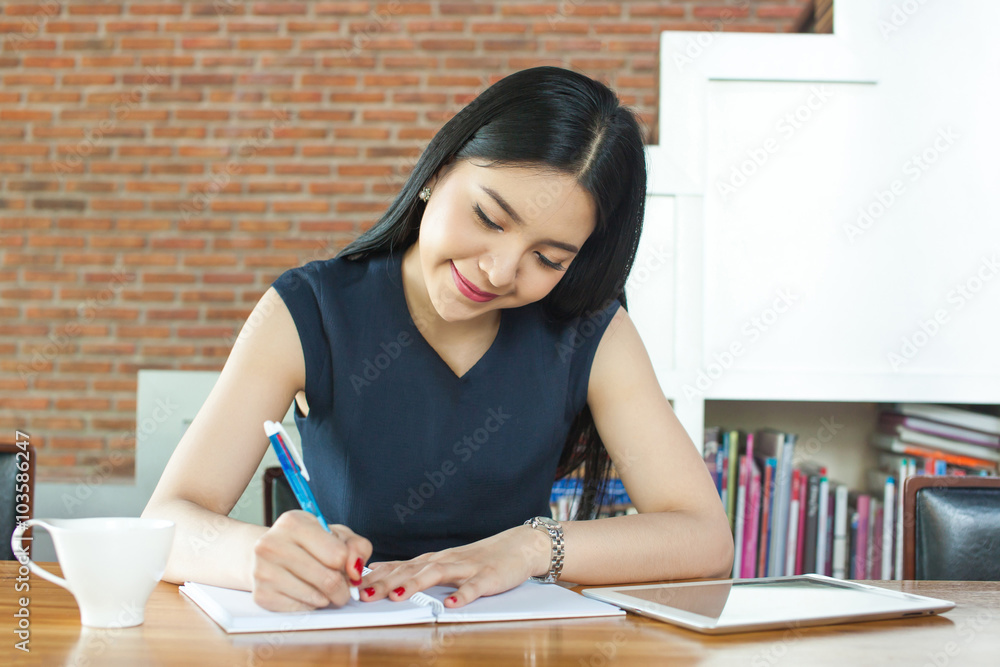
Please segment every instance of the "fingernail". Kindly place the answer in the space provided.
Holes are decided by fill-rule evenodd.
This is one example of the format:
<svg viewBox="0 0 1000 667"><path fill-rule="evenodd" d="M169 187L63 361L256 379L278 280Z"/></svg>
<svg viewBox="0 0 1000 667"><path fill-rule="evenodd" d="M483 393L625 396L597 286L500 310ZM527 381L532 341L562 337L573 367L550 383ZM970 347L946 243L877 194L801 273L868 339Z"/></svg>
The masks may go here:
<svg viewBox="0 0 1000 667"><path fill-rule="evenodd" d="M374 596L375 592L375 590L373 587L369 587L364 590L364 591L366 595L370 597Z"/></svg>
<svg viewBox="0 0 1000 667"><path fill-rule="evenodd" d="M362 579L354 580L352 578L351 583L354 586L358 586L362 583Z"/></svg>
<svg viewBox="0 0 1000 667"><path fill-rule="evenodd" d="M447 601L451 601L453 603L457 603L457 598L454 596L449 596L447 599Z"/></svg>
<svg viewBox="0 0 1000 667"><path fill-rule="evenodd" d="M355 564L355 568L359 573L363 572L363 563L361 558L359 557L356 562Z"/></svg>
<svg viewBox="0 0 1000 667"><path fill-rule="evenodd" d="M405 588L403 587L399 587L393 591L397 596L402 596L405 592Z"/></svg>

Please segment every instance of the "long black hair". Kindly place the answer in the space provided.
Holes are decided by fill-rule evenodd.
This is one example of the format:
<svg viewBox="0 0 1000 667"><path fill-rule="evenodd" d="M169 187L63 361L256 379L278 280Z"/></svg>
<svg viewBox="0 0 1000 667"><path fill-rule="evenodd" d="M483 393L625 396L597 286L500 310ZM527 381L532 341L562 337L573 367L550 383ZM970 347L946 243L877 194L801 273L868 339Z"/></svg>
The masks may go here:
<svg viewBox="0 0 1000 667"><path fill-rule="evenodd" d="M523 70L506 76L482 92L439 130L420 157L401 190L380 220L337 255L357 260L369 254L405 250L417 240L424 204L417 194L443 166L455 160L478 158L492 166L534 167L569 174L592 196L598 210L595 228L556 286L540 301L548 319L561 322L592 315L617 300L626 308L624 284L633 265L641 232L646 192L646 169L641 127L633 111L623 106L608 87L581 74L562 68L546 66ZM594 518L603 506L611 461L595 427L589 407L585 407L573 420L559 463L556 478L564 477L583 465L583 488L575 519Z"/></svg>

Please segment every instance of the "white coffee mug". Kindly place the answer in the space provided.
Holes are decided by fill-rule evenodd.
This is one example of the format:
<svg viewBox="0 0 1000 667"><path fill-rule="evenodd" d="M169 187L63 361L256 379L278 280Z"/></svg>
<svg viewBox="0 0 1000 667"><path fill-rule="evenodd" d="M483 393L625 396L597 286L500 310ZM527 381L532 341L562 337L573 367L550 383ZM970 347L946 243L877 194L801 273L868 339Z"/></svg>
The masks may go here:
<svg viewBox="0 0 1000 667"><path fill-rule="evenodd" d="M144 609L150 594L163 575L171 548L175 525L170 520L127 517L71 519L30 519L18 525L12 536L11 544L15 557L37 575L67 589L73 594L80 609L82 625L100 628L123 628L143 624ZM33 526L46 529L51 535L60 567L65 578L55 576L27 558L22 545L23 532Z"/></svg>

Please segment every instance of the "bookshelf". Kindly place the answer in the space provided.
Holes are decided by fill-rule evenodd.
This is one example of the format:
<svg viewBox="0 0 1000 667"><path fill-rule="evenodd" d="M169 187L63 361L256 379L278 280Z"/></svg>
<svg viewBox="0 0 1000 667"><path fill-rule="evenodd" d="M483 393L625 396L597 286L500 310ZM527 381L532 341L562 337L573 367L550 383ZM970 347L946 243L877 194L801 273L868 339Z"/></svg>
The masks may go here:
<svg viewBox="0 0 1000 667"><path fill-rule="evenodd" d="M924 4L901 25L891 23L894 0L843 0L838 3L832 36L670 32L661 33L659 146L648 146L649 181L646 221L633 275L626 287L632 317L643 338L662 388L690 437L702 450L706 426L754 432L766 427L797 435L796 465L807 455L826 468L830 481L859 492L868 489L867 471L877 466L878 454L867 444L884 403L933 403L1000 407L1000 349L992 339L1000 326L1000 236L988 183L1000 176L1000 167L991 152L1000 132L979 110L983 65L1000 60L1000 46L992 33L1000 14L1000 5L984 0L947 5ZM830 418L843 426L816 447L808 444ZM926 49L928 43L963 45L961 49ZM1000 102L1000 92L982 92L992 102Z"/></svg>

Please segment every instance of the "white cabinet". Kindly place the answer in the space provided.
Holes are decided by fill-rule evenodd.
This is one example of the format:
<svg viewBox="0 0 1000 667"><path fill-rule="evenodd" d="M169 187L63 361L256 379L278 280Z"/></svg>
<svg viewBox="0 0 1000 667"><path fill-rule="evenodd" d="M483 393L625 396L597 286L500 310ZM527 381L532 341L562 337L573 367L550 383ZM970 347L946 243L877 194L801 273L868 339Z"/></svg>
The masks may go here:
<svg viewBox="0 0 1000 667"><path fill-rule="evenodd" d="M944 3L900 3L896 0L837 0L834 35L663 32L661 39L659 145L647 148L650 171L648 209L637 269L652 265L653 250L672 257L672 263L626 285L631 309L665 393L694 441L701 444L706 401L768 401L1000 403L1000 218L995 200L1000 180L1000 86L1000 43L993 34L1000 23L1000 2L967 0Z"/></svg>

